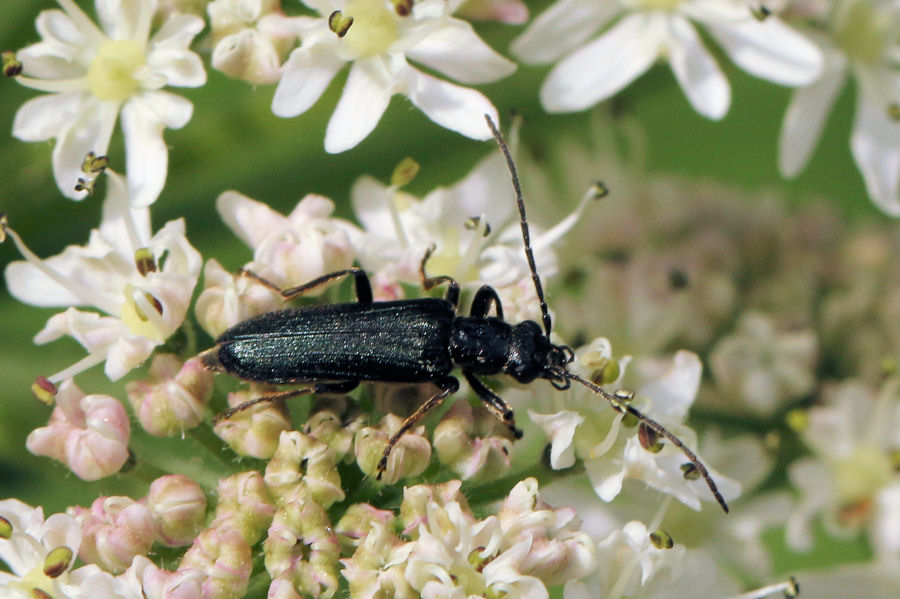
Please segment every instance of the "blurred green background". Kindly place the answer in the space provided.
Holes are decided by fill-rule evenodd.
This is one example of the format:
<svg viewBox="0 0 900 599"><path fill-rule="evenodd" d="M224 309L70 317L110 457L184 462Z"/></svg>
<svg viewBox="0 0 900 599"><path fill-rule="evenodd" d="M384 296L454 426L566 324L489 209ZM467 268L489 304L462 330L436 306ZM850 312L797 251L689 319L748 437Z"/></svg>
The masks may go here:
<svg viewBox="0 0 900 599"><path fill-rule="evenodd" d="M386 181L399 160L412 155L423 167L410 189L416 194L458 180L482 157L495 149L492 143L475 142L435 126L403 98L397 96L374 133L353 150L336 156L323 153L324 130L345 77L339 77L311 111L288 121L271 115L269 107L274 87L253 88L210 71L208 85L201 89L173 90L194 101L194 117L184 129L164 133L171 150L168 184L152 210L156 228L171 219L186 216L189 238L205 257L214 256L231 269L243 264L251 256L221 222L214 210L214 198L223 190L236 189L287 213L306 192L317 192L333 198L342 216L350 217L349 190L357 176L366 172ZM833 203L850 219L885 218L872 207L850 155L848 142L854 106L852 86L843 92L809 168L793 182L780 179L776 164L778 131L790 91L744 75L719 54L720 63L733 87L733 102L728 116L721 122L709 122L692 111L666 66L657 66L616 98L615 115L628 115L646 127L648 172L671 173L727 183L753 194L775 189L793 202L820 201ZM84 352L73 342L64 340L39 348L30 341L53 312L15 303L0 284L1 335L0 358L0 497L14 496L52 512L73 504L87 505L99 494L130 493L130 482L113 477L92 485L81 481L50 460L29 455L23 447L28 432L46 423L50 409L33 400L28 389L37 375L50 374L76 361ZM102 191L80 204L61 197L53 182L50 163L51 143L23 143L8 135L0 145L3 180L0 209L39 256L52 256L71 243L82 244L99 220ZM549 69L524 67L504 81L479 88L493 100L502 116L514 108L525 117L522 132L525 150L540 159L543 141L564 132L587 132L590 112L568 115L547 115L537 103L537 89ZM15 49L39 40L33 24L39 10L56 6L52 1L0 2L0 37L2 49ZM5 80L0 95L0 131L10 131L16 109L37 93ZM502 53L520 28L481 23L475 28ZM120 392L121 386L104 382L100 368L79 377L79 385L88 392ZM117 134L110 151L113 169L124 171L121 140ZM0 247L0 267L19 257L9 242ZM156 443L160 451L177 450L179 439ZM536 15L545 1L532 9ZM157 442L143 439L145 447Z"/></svg>

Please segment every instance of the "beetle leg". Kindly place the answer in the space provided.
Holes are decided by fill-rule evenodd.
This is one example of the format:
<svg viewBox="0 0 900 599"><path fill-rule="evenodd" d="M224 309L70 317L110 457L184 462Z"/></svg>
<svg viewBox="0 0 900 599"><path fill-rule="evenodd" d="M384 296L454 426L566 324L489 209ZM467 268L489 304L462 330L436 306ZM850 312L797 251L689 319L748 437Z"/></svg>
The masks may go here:
<svg viewBox="0 0 900 599"><path fill-rule="evenodd" d="M458 308L460 295L460 287L457 281L451 277L444 275L433 277L427 277L425 270L425 265L435 249L435 245L431 244L427 249L420 263L419 269L421 282L423 287L426 291L431 289L438 285L445 283L449 283L449 288L444 298L453 305L454 309Z"/></svg>
<svg viewBox="0 0 900 599"><path fill-rule="evenodd" d="M477 318L482 318L487 317L492 303L494 304L497 318L504 320L502 307L500 299L495 289L488 285L483 285L476 293L473 299L470 312L470 316Z"/></svg>
<svg viewBox="0 0 900 599"><path fill-rule="evenodd" d="M324 394L341 394L349 392L359 385L359 381L345 381L347 382L316 383L310 387L280 391L276 391L270 392L228 409L214 417L216 423L225 420L262 402L270 402L281 401L302 395L313 394L319 395Z"/></svg>
<svg viewBox="0 0 900 599"><path fill-rule="evenodd" d="M338 278L349 275L354 276L357 301L362 304L371 304L373 300L371 285L367 274L360 268L355 267L329 273L298 286L286 289L282 289L272 282L248 270L239 269L236 274L249 278L281 295L284 301L289 301L311 290Z"/></svg>
<svg viewBox="0 0 900 599"><path fill-rule="evenodd" d="M502 398L487 387L471 372L464 370L463 373L473 390L483 402L486 408L490 411L502 422L508 426L514 438L519 439L523 436L522 431L515 426L515 419L514 412Z"/></svg>
<svg viewBox="0 0 900 599"><path fill-rule="evenodd" d="M389 440L382 456L378 463L376 480L381 480L382 475L386 469L389 456L393 448L403 435L413 428L421 418L433 409L441 404L444 399L449 395L456 392L460 386L456 378L450 377L446 377L435 382L435 384L442 390L431 397L422 404L408 417L404 420L399 429Z"/></svg>

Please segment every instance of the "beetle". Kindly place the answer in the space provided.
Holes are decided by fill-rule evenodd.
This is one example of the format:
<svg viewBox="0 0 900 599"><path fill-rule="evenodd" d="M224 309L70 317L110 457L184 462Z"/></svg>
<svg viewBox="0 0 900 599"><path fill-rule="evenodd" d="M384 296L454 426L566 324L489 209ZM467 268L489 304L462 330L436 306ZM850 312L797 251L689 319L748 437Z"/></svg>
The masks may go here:
<svg viewBox="0 0 900 599"><path fill-rule="evenodd" d="M644 435L665 437L687 455L689 469L703 477L721 507L727 512L729 508L704 464L678 437L628 403L634 394L622 390L612 393L567 370L575 355L570 347L551 342L551 318L535 263L521 187L509 149L493 121L486 115L486 121L508 165L515 193L526 256L541 311L542 325L528 319L515 325L504 321L501 301L495 289L485 284L474 294L469 316L458 315L460 285L449 276L427 277L424 266L434 248L429 248L419 266L424 289L448 283L445 297L374 302L369 277L360 267L330 273L294 288L283 289L249 271L238 271L290 300L331 281L349 276L354 279L357 302L302 307L266 313L239 323L223 332L211 349L199 354L204 367L246 380L276 384L311 383L309 387L270 393L226 410L216 420L226 419L260 402L280 400L301 395L350 392L362 381L434 384L439 390L408 416L388 442L377 466L379 481L395 443L426 414L459 389L459 381L450 373L457 368L486 407L509 428L515 438L521 437L511 406L484 384L480 377L505 374L524 384L545 378L557 389L567 389L574 380L608 401L613 408L640 420Z"/></svg>

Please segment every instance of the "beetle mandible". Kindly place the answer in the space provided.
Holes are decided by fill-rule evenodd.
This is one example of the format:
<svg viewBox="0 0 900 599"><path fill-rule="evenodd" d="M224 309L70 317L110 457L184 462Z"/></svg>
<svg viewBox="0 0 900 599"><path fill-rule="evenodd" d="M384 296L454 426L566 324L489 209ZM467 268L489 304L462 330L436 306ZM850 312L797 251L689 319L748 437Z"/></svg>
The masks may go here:
<svg viewBox="0 0 900 599"><path fill-rule="evenodd" d="M393 447L421 418L459 388L458 380L450 374L457 367L488 410L508 426L515 438L521 438L512 409L478 377L505 374L524 384L546 378L556 389L567 389L574 380L608 401L615 410L636 417L647 429L677 445L704 479L721 507L727 512L729 508L704 464L678 437L628 403L633 394L622 390L610 394L594 383L567 370L575 355L570 347L550 342L551 319L534 259L522 192L514 163L504 139L489 116L484 117L508 165L515 193L526 256L540 307L543 327L530 319L514 325L505 321L499 296L491 286L483 285L474 295L469 316L457 315L461 286L449 276L427 277L424 268L432 250L427 251L419 267L424 289L447 283L449 287L444 297L374 302L369 277L360 267L333 272L294 288L283 289L247 270L239 272L276 291L287 301L337 278L353 276L357 302L296 308L266 313L244 321L226 330L217 340L215 346L199 355L205 367L246 380L277 384L312 383L309 387L270 393L231 408L216 417L223 420L258 403L309 394L347 393L363 381L402 383L433 383L439 390L413 412L390 439L377 466L379 481Z"/></svg>

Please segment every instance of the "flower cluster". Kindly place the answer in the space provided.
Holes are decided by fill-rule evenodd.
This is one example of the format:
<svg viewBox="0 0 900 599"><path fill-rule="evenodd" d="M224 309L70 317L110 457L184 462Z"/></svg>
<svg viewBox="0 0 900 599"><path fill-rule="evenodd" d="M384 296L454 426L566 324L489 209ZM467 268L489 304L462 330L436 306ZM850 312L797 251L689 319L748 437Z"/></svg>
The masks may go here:
<svg viewBox="0 0 900 599"><path fill-rule="evenodd" d="M27 435L27 451L54 460L85 484L115 476L127 491L104 490L85 501L58 494L67 507L49 516L17 499L0 499L0 595L17 599L191 599L379 597L564 599L717 596L795 596L808 579L823 597L849 583L860 596L897 596L900 555L900 270L894 264L900 237L880 225L845 227L837 215L816 205L788 210L781 198L646 174L640 167L643 132L622 112L575 135L548 134L541 144L519 142L520 119L512 119L508 146L494 128L500 120L487 85L507 79L510 95L522 96L518 66L491 45L497 27L522 26L509 52L527 64L553 64L535 95L548 113L584 111L621 91L661 60L668 62L691 107L709 120L723 119L731 105L731 84L707 42L749 75L793 89L782 129L778 163L785 178L798 174L809 160L845 80L855 78L857 95L851 150L873 202L888 215L900 216L900 147L897 67L900 8L895 0L602 0L557 0L534 18L520 0L94 0L58 0L36 16L38 42L2 54L3 75L36 92L14 115L12 135L23 141L52 141L52 177L64 197L83 201L78 209L100 213L86 240L47 258L17 207L0 216L0 236L22 256L4 267L8 295L25 305L56 309L33 339L67 354L34 368L32 391L50 420ZM497 139L500 145L455 180L449 167L401 159L387 180L350 170L329 198L308 186L292 210L249 197L213 151L193 157L220 170L206 199L232 237L223 244L209 242L216 226L172 202L164 130L185 128L208 90L187 99L168 89L206 86L207 67L253 86L271 86L271 112L305 128L325 103L338 101L324 128L325 153L349 152L374 132L394 96L403 96L435 124L475 140ZM839 572L784 578L777 552L814 550L820 537L857 540L872 558ZM238 377L231 358L243 350L258 360ZM300 321L331 321L324 335ZM217 75L211 87L237 84ZM169 221L154 229L151 211Z"/></svg>

